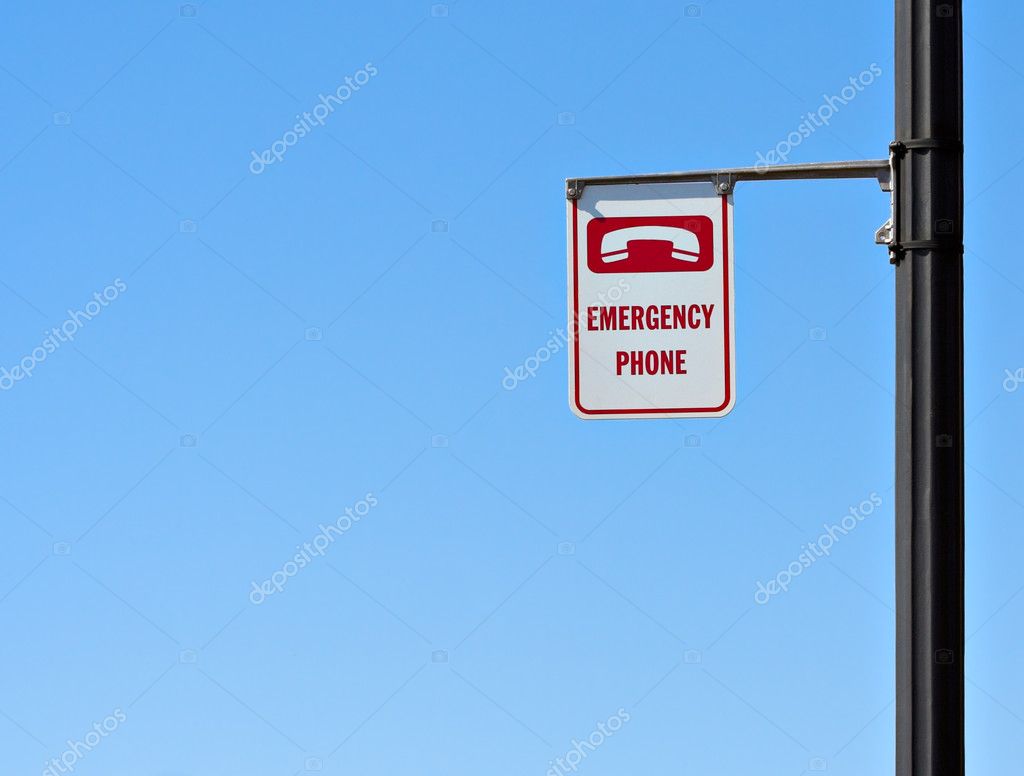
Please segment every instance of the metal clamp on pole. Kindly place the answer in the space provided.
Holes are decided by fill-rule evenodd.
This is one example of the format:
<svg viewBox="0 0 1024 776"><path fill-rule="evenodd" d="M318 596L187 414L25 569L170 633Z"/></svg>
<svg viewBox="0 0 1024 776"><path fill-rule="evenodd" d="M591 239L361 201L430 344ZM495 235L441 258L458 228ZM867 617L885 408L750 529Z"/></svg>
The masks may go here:
<svg viewBox="0 0 1024 776"><path fill-rule="evenodd" d="M926 239L898 240L893 225L899 222L899 198L897 194L901 175L902 161L909 151L949 150L962 152L964 143L955 139L925 137L892 142L889 146L892 172L892 216L876 233L876 243L888 245L890 253L890 263L896 265L909 250L946 250L957 247L950 242L958 236L956 225L952 219L938 219L933 223L932 236ZM962 241L958 250L963 251Z"/></svg>

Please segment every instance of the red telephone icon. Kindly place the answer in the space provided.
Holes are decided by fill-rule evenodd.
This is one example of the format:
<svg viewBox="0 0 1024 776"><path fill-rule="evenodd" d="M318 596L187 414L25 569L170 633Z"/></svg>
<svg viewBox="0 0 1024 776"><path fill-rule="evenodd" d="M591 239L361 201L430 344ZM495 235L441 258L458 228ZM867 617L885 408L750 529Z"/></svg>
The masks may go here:
<svg viewBox="0 0 1024 776"><path fill-rule="evenodd" d="M587 226L587 263L590 270L596 273L697 272L709 270L713 263L713 223L707 216L660 216L652 217L593 218Z"/></svg>

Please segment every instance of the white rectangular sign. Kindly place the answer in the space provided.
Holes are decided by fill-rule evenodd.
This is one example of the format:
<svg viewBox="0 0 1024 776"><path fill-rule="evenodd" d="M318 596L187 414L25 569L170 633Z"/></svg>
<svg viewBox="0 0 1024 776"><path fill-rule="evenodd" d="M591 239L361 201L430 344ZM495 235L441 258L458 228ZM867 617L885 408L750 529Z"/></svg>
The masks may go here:
<svg viewBox="0 0 1024 776"><path fill-rule="evenodd" d="M731 411L735 401L732 245L732 196L718 194L712 182L602 184L586 185L579 199L568 201L568 295L570 332L570 406L581 419L720 417Z"/></svg>

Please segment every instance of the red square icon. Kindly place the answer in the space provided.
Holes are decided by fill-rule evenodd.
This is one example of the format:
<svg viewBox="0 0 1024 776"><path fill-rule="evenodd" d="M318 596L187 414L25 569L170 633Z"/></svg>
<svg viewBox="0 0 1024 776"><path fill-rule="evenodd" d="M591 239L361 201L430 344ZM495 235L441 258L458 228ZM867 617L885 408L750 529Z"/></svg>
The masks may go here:
<svg viewBox="0 0 1024 776"><path fill-rule="evenodd" d="M624 217L593 218L587 226L587 264L590 271L597 273L702 272L713 266L713 225L711 219L702 215L688 216Z"/></svg>

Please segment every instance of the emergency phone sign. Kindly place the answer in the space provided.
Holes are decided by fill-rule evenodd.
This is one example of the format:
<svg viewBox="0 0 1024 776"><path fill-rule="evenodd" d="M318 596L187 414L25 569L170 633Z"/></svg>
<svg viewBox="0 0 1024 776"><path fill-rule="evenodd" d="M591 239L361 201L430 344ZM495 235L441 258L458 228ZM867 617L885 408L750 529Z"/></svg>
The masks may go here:
<svg viewBox="0 0 1024 776"><path fill-rule="evenodd" d="M713 182L601 184L585 185L577 199L568 201L568 238L570 406L577 415L584 419L718 417L728 414L735 401L731 195L719 195Z"/></svg>

